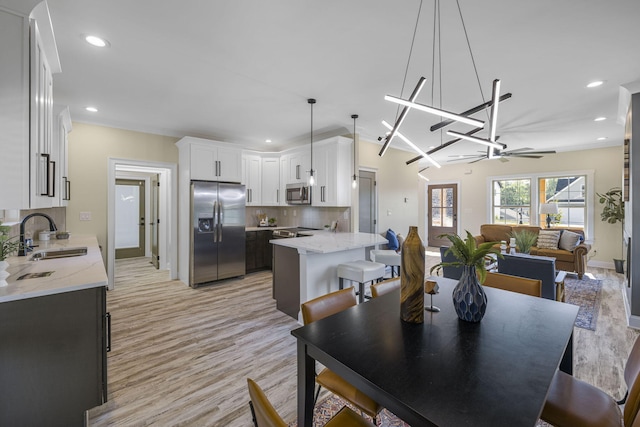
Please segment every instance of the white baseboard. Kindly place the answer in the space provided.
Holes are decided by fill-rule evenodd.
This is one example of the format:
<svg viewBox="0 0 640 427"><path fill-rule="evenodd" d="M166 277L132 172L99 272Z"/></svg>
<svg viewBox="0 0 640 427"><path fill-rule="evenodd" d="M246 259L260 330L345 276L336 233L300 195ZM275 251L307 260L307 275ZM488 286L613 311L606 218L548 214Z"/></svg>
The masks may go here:
<svg viewBox="0 0 640 427"><path fill-rule="evenodd" d="M588 267L595 267L609 269L614 270L615 268L614 263L612 262L601 261L595 260L590 260L586 263Z"/></svg>

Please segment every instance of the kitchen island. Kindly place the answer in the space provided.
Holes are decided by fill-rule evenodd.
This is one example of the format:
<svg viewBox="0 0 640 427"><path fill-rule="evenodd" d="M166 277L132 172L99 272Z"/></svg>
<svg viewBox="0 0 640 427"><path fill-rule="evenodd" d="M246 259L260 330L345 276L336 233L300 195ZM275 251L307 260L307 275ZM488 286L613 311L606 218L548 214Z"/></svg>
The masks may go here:
<svg viewBox="0 0 640 427"><path fill-rule="evenodd" d="M22 425L85 426L85 411L101 404L107 399L107 387L108 315L106 311L106 295L107 277L97 240L94 236L71 236L70 239L44 241L36 241L37 247L26 256L9 258L7 285L0 287L0 394L0 425ZM63 250L86 248L86 254L71 257L55 258ZM34 253L42 255L46 251L52 259L31 260Z"/></svg>
<svg viewBox="0 0 640 427"><path fill-rule="evenodd" d="M306 236L284 239L278 239L269 241L273 244L273 294L278 309L296 319L301 323L300 311L300 304L317 297L339 289L337 273L337 266L341 263L366 259L366 248L389 242L378 234L360 233L336 233L325 231L315 231Z"/></svg>

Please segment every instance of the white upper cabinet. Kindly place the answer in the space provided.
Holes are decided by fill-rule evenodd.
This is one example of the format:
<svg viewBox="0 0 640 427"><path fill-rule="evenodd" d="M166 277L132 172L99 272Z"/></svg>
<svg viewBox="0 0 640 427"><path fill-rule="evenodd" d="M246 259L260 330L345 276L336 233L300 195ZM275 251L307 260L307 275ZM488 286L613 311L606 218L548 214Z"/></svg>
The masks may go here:
<svg viewBox="0 0 640 427"><path fill-rule="evenodd" d="M312 206L318 206L329 207L350 206L351 202L351 191L352 159L352 139L341 137L336 137L328 140L322 141L314 145L313 165L315 172L316 183L313 188L312 193Z"/></svg>
<svg viewBox="0 0 640 427"><path fill-rule="evenodd" d="M276 206L280 204L281 200L284 195L281 191L280 186L280 157L265 157L262 158L262 206Z"/></svg>
<svg viewBox="0 0 640 427"><path fill-rule="evenodd" d="M257 206L261 205L262 201L261 197L262 193L261 180L262 161L260 155L248 154L242 154L242 182L246 188L246 206Z"/></svg>
<svg viewBox="0 0 640 427"><path fill-rule="evenodd" d="M240 183L242 179L242 150L227 144L215 141L191 137L185 137L176 143L180 150L180 167L189 169L189 180L201 180Z"/></svg>
<svg viewBox="0 0 640 427"><path fill-rule="evenodd" d="M67 206L70 199L71 201L71 182L69 178L68 161L68 135L72 129L72 124L68 107L64 106L54 106L54 154L57 159L57 174L59 178L56 182L56 195L59 206Z"/></svg>
<svg viewBox="0 0 640 427"><path fill-rule="evenodd" d="M43 2L36 6L29 15L0 9L0 58L0 127L2 131L0 135L0 179L3 183L0 189L0 209L22 209L59 206L57 182L60 177L56 158L59 154L54 146L53 123L53 92L52 75L61 71L59 59L47 4Z"/></svg>
<svg viewBox="0 0 640 427"><path fill-rule="evenodd" d="M311 156L309 148L305 148L307 149L291 151L288 156L288 177L287 184L296 183L308 181L309 176L309 172L311 168Z"/></svg>

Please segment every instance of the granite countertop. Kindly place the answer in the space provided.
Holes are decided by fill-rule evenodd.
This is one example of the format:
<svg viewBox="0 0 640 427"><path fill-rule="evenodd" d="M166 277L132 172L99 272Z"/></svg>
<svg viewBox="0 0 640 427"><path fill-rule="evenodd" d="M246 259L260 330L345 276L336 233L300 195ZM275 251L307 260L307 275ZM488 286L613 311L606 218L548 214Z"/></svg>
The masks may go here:
<svg viewBox="0 0 640 427"><path fill-rule="evenodd" d="M315 231L306 231L305 234L310 234L301 237L270 240L270 243L287 247L298 249L299 252L314 253L331 253L372 246L389 243L387 240L378 234L362 233L337 233L320 230Z"/></svg>
<svg viewBox="0 0 640 427"><path fill-rule="evenodd" d="M38 246L26 256L8 258L9 266L7 270L10 274L7 280L8 285L0 288L0 303L96 287L107 286L108 281L103 261L96 237L88 235L72 236L68 239L33 242ZM32 254L45 250L57 250L78 247L87 247L87 254L82 256L34 261L30 260ZM45 273L51 272L53 273L45 277L17 279L27 274Z"/></svg>

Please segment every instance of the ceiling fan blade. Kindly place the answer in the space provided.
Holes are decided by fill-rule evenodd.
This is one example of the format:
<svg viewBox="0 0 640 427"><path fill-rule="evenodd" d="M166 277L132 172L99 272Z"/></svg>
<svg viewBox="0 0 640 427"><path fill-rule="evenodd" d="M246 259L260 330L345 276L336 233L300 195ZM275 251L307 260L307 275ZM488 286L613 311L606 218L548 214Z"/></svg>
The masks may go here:
<svg viewBox="0 0 640 427"><path fill-rule="evenodd" d="M432 149L425 153L428 155L431 155L436 152L453 144L456 142L460 141L460 137L455 139L451 140L444 143L439 146ZM406 165L409 165L423 158L424 156L420 155L406 161ZM476 133L483 128L477 128L465 133L468 135L472 135Z"/></svg>
<svg viewBox="0 0 640 427"><path fill-rule="evenodd" d="M540 155L520 154L511 156L510 157L526 158L539 159L545 157L541 155Z"/></svg>

